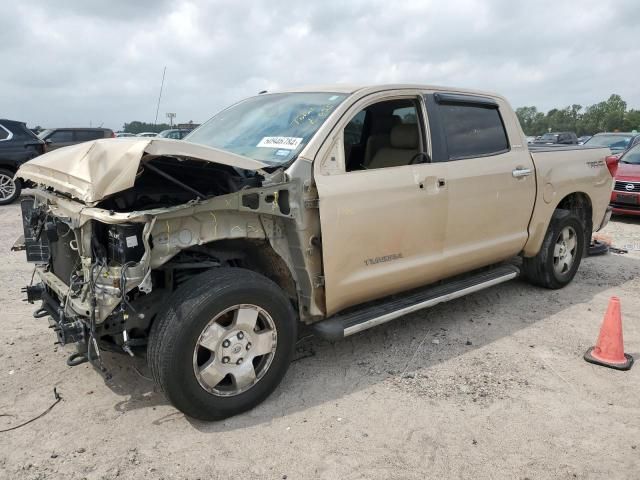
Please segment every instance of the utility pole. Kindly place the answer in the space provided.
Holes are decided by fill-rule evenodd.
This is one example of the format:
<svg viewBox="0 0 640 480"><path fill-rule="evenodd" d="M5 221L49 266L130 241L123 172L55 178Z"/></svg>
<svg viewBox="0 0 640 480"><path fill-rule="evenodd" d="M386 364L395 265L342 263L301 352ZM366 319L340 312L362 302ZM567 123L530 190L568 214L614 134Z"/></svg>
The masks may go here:
<svg viewBox="0 0 640 480"><path fill-rule="evenodd" d="M163 70L162 80L161 83L159 95L157 105L156 113L154 122L154 126L157 125L157 121L159 110L162 93L165 78L166 70L166 65Z"/></svg>

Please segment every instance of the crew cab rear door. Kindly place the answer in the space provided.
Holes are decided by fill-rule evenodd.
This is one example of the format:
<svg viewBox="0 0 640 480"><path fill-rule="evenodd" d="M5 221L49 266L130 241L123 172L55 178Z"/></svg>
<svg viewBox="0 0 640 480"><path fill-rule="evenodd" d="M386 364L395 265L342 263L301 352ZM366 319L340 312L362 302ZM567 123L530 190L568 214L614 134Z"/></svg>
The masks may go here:
<svg viewBox="0 0 640 480"><path fill-rule="evenodd" d="M519 253L527 241L529 225L536 193L534 164L512 110L504 100L476 95L441 92L433 92L425 96L432 140L433 162L447 165L445 178L448 202L444 255L451 275L463 272L503 260Z"/></svg>

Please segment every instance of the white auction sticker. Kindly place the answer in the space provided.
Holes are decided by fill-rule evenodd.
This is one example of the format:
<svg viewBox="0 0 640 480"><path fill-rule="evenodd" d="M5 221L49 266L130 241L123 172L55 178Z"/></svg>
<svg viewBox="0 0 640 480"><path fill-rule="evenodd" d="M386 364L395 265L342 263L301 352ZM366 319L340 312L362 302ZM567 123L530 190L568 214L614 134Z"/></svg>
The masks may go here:
<svg viewBox="0 0 640 480"><path fill-rule="evenodd" d="M291 150L295 150L299 146L303 139L304 138L292 137L263 137L261 141L257 145L257 147L270 148L286 149Z"/></svg>
<svg viewBox="0 0 640 480"><path fill-rule="evenodd" d="M126 237L126 244L128 248L133 248L138 246L138 241L136 236L130 236Z"/></svg>

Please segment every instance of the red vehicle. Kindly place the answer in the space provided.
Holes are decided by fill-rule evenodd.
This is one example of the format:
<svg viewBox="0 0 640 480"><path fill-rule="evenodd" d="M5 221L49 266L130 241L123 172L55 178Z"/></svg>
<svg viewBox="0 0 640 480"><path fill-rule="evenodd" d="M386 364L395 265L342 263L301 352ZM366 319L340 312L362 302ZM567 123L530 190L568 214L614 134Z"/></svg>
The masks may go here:
<svg viewBox="0 0 640 480"><path fill-rule="evenodd" d="M615 185L611 197L611 204L614 214L640 215L640 143L625 152L619 159L618 169L615 178Z"/></svg>

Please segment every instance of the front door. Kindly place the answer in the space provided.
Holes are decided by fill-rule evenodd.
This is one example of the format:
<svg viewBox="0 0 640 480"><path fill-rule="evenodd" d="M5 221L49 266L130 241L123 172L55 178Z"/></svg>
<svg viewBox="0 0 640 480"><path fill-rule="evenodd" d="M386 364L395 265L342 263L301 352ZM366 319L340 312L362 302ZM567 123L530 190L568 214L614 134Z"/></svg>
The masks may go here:
<svg viewBox="0 0 640 480"><path fill-rule="evenodd" d="M423 101L418 93L393 96L388 91L356 102L337 126L339 130L327 154L314 162L314 175L319 195L327 314L332 314L346 307L429 283L439 275L443 267L443 252L447 220L447 192L442 183L447 167L446 163L430 163L430 149L425 127Z"/></svg>

